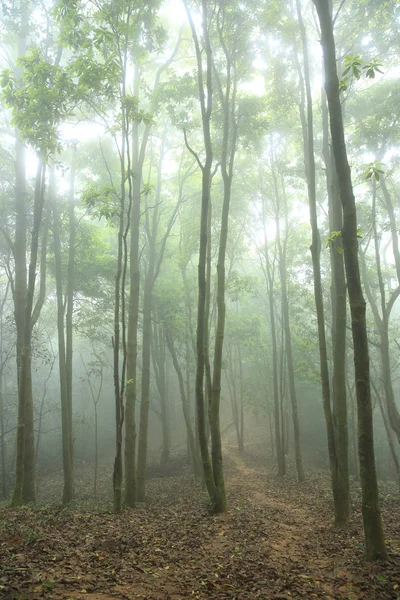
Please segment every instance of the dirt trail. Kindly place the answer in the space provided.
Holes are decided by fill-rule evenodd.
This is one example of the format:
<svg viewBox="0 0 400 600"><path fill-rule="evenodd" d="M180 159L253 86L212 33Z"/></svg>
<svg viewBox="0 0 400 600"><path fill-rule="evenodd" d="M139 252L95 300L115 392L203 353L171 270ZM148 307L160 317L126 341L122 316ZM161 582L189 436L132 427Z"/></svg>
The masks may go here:
<svg viewBox="0 0 400 600"><path fill-rule="evenodd" d="M332 516L328 478L323 474L309 473L305 484L298 484L294 476L289 474L283 482L251 455L240 456L232 450L227 453L225 464L229 509L227 515L213 516L207 513L205 495L194 482L188 471L177 476L153 478L149 483L148 506L117 515L103 510L98 512L81 506L64 510L47 507L14 511L0 509L0 600L64 599L69 600L135 600L184 600L188 599L251 600L289 600L295 598L334 600L400 600L399 555L391 548L391 563L372 568L363 561L361 525L357 510L347 532L337 532L331 527ZM384 511L389 515L390 539L399 539L399 506L389 498L384 504Z"/></svg>

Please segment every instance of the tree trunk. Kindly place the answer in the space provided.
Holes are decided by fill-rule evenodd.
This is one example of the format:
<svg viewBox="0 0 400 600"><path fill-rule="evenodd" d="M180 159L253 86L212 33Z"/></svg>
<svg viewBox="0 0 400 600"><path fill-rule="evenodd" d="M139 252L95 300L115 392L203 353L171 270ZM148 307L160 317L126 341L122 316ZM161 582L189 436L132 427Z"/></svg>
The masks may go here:
<svg viewBox="0 0 400 600"><path fill-rule="evenodd" d="M127 212L126 204L126 170L130 173L129 154L128 155L128 165L126 165L126 155L129 142L128 132L129 128L124 108L122 106L122 137L120 159L120 190L119 221L116 271L114 293L114 320L113 351L113 378L114 386L116 451L113 472L113 500L115 513L119 513L122 507L123 461L122 455L123 431L125 416L124 394L126 381L126 376L125 372L127 359L127 349L125 335L125 280L127 269L127 251L126 240L129 229L129 222L126 224L126 211L130 217L130 207ZM123 97L125 97L126 57L125 57L123 81ZM122 347L122 368L120 368L121 345ZM131 188L129 188L130 200L131 198ZM127 179L130 182L130 174Z"/></svg>
<svg viewBox="0 0 400 600"><path fill-rule="evenodd" d="M151 226L147 209L146 214L146 226L149 254L147 271L145 275L143 302L143 328L142 361L141 394L137 471L137 499L141 502L145 501L146 468L147 462L148 428L150 401L150 382L152 326L151 322L154 285L158 276L165 249L166 242L173 224L176 212L171 216L166 232L163 237L160 250L157 256L157 237L159 221L159 206L161 199L162 177L162 170L165 152L166 134L166 129L164 129L157 170L157 181L154 207ZM180 200L178 198L177 210Z"/></svg>
<svg viewBox="0 0 400 600"><path fill-rule="evenodd" d="M303 22L300 3L296 2L303 48L305 96L300 66L299 71L301 82L301 99L299 110L302 127L303 137L305 169L306 173L312 235L311 251L313 272L315 304L317 316L318 338L320 361L320 372L323 404L327 433L328 451L336 522L342 511L337 482L337 466L336 445L334 423L331 404L330 375L329 375L324 308L320 261L321 245L317 214L315 163L314 148L314 138L313 115L311 85L309 67L308 46L305 27Z"/></svg>
<svg viewBox="0 0 400 600"><path fill-rule="evenodd" d="M178 379L181 398L184 418L186 427L191 456L193 461L194 472L197 477L200 473L201 469L199 462L195 438L191 423L189 405L186 393L183 375L177 356L173 340L173 337L171 333L167 331L166 334L166 341Z"/></svg>
<svg viewBox="0 0 400 600"><path fill-rule="evenodd" d="M381 414L384 425L385 430L387 437L390 455L392 459L395 468L397 483L400 490L400 463L397 454L396 449L393 442L392 435L389 423L383 404L381 396L376 386L372 379L371 382L377 399Z"/></svg>
<svg viewBox="0 0 400 600"><path fill-rule="evenodd" d="M351 423L352 445L352 452L354 475L355 479L359 482L359 467L358 463L357 440L356 422L355 411L355 400L352 391L349 384L348 378L346 375L347 387L347 397L349 398L350 406Z"/></svg>
<svg viewBox="0 0 400 600"><path fill-rule="evenodd" d="M154 269L150 264L145 277L143 303L143 333L142 356L141 390L140 421L138 447L137 480L137 500L140 502L145 502L146 463L147 464L148 421L150 402L150 386L151 342L152 281L154 274Z"/></svg>
<svg viewBox="0 0 400 600"><path fill-rule="evenodd" d="M1 479L1 498L6 499L8 495L7 473L6 464L5 434L4 408L3 391L3 361L0 368L0 463L2 476ZM3 352L2 335L2 315L1 318L0 342L1 350L1 355ZM3 357L0 358L3 360Z"/></svg>
<svg viewBox="0 0 400 600"><path fill-rule="evenodd" d="M358 432L360 467L360 475L362 491L362 508L367 558L373 560L387 557L384 539L375 463L371 396L368 345L366 322L366 306L361 286L358 256L358 247L356 207L346 149L336 59L336 54L332 18L327 0L314 0L320 22L325 71L325 86L328 102L332 143L343 211L343 224L342 235L348 291L351 311L358 415Z"/></svg>
<svg viewBox="0 0 400 600"><path fill-rule="evenodd" d="M139 246L140 236L142 171L147 139L145 134L139 151L139 124L134 124L132 136L132 168L135 175L132 182L132 199L130 243L130 286L128 316L127 354L127 376L125 422L125 494L124 501L127 506L131 508L135 506L137 489L136 474L136 420L135 416L137 392L137 363L138 325L140 290L140 265ZM140 70L136 65L134 75L134 96L139 98Z"/></svg>
<svg viewBox="0 0 400 600"><path fill-rule="evenodd" d="M166 360L165 345L166 343L163 332L163 328L155 323L153 332L152 355L152 359L157 387L160 398L162 437L161 465L164 465L169 460L170 448L170 429L168 405L166 375Z"/></svg>
<svg viewBox="0 0 400 600"><path fill-rule="evenodd" d="M301 450L300 435L300 430L298 414L298 406L295 382L291 330L290 326L289 305L287 290L287 277L286 254L288 235L288 213L284 182L282 182L283 191L285 222L285 236L282 247L280 232L280 202L278 186L275 171L273 168L273 175L276 199L277 205L276 209L277 213L277 239L280 258L279 262L280 272L281 286L283 327L285 336L286 358L288 371L289 391L291 400L293 427L296 465L298 480L302 483L305 479Z"/></svg>
<svg viewBox="0 0 400 600"><path fill-rule="evenodd" d="M4 396L3 392L4 386L4 372L8 361L9 355L5 356L4 347L4 340L3 336L4 332L3 327L4 309L7 299L9 288L9 284L7 284L0 300L0 464L2 476L1 477L1 498L6 499L8 495L8 477L6 459L5 436L5 415Z"/></svg>
<svg viewBox="0 0 400 600"><path fill-rule="evenodd" d="M343 257L343 249L341 237L333 233L341 231L343 222L341 205L334 159L329 146L329 132L328 113L326 105L326 98L324 93L322 100L323 128L323 153L326 171L327 186L329 205L329 215L331 238L330 247L332 277L331 292L332 314L332 337L333 359L332 388L334 431L335 429L336 475L335 480L337 488L335 495L335 522L338 527L344 526L348 523L350 508L350 499L348 455L348 423L346 385L346 349L347 315L346 284Z"/></svg>
<svg viewBox="0 0 400 600"><path fill-rule="evenodd" d="M271 272L271 266L269 256L269 252L266 229L266 221L264 203L263 205L263 220L264 234L265 256L265 268L268 288L267 291L268 295L269 313L270 326L272 346L272 365L273 387L274 418L275 426L275 437L276 453L278 468L278 476L284 476L286 471L285 459L282 441L282 430L283 424L280 417L280 406L278 388L278 367L277 346L274 301L274 286L273 275Z"/></svg>
<svg viewBox="0 0 400 600"><path fill-rule="evenodd" d="M24 343L25 321L25 311L27 291L27 269L26 265L27 247L27 224L28 202L26 184L26 153L24 145L16 130L15 161L15 206L16 212L14 246L15 273L14 308L14 314L17 333L16 349L18 394L18 420L16 450L16 474L15 485L11 502L13 506L20 505L22 501L22 493L24 474L24 431L26 426L25 419L25 399L22 394L22 388L20 384L21 374L21 359ZM27 38L29 26L29 16L26 6L21 14L21 20L18 44L18 55L22 56L26 53ZM16 79L20 74L20 69L16 69Z"/></svg>
<svg viewBox="0 0 400 600"><path fill-rule="evenodd" d="M71 427L69 406L67 374L66 351L64 322L65 312L63 288L62 275L62 266L61 245L59 224L60 222L60 215L57 210L55 188L55 167L53 166L50 173L49 192L49 201L51 202L53 210L53 233L54 245L57 306L58 357L59 361L60 394L61 404L62 444L64 483L62 501L64 505L69 503L72 499L73 495L73 474L71 448Z"/></svg>
<svg viewBox="0 0 400 600"><path fill-rule="evenodd" d="M208 34L208 13L206 0L202 0L202 20L205 45L206 69L203 68L202 52L194 23L186 0L183 0L191 29L196 52L198 83L202 120L202 126L205 155L205 161L201 167L202 177L201 208L198 270L198 302L196 340L196 352L197 358L195 388L199 444L201 453L204 479L211 502L216 502L216 489L208 447L204 395L205 354L204 347L205 343L206 311L206 292L207 288L206 275L206 265L208 234L208 216L210 204L210 191L212 175L213 153L211 138L212 92L212 60L211 49ZM204 83L204 76L206 76L206 87Z"/></svg>
<svg viewBox="0 0 400 600"><path fill-rule="evenodd" d="M233 420L235 427L238 451L241 451L241 432L240 413L238 404L237 393L236 375L235 362L235 358L233 348L229 347L227 352L229 367L229 369L225 369L225 374L226 380L228 387L231 400L232 414Z"/></svg>
<svg viewBox="0 0 400 600"><path fill-rule="evenodd" d="M69 430L70 460L73 471L73 458L74 454L73 449L73 420L72 416L73 412L72 408L73 404L72 392L73 388L73 315L74 299L75 255L76 222L75 213L74 199L75 181L75 170L72 166L70 177L70 186L68 204L69 228L69 249L67 279L66 302L66 366L67 388L67 398L69 425Z"/></svg>
<svg viewBox="0 0 400 600"><path fill-rule="evenodd" d="M46 169L43 160L39 156L35 183L33 217L33 225L31 238L30 259L28 274L28 284L26 289L24 319L23 324L23 339L18 360L19 375L18 380L18 412L16 478L14 490L11 502L12 506L29 503L36 501L35 476L35 455L32 387L32 318L39 244L39 236L42 219L44 199L45 177Z"/></svg>
<svg viewBox="0 0 400 600"><path fill-rule="evenodd" d="M243 378L243 368L240 347L239 343L237 346L237 355L239 367L239 377L240 381L239 388L240 397L239 406L239 431L240 429L239 447L238 448L239 452L243 453L245 448L244 441L244 401Z"/></svg>

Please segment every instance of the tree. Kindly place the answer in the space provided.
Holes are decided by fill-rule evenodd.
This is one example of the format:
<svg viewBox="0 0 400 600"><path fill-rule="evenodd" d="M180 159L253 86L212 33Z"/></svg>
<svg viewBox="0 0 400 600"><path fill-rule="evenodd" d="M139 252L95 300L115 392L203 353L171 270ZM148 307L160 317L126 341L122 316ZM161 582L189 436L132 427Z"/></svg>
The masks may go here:
<svg viewBox="0 0 400 600"><path fill-rule="evenodd" d="M313 0L316 7L321 28L321 40L324 58L325 84L329 111L332 145L343 211L343 221L342 236L347 284L352 322L358 417L358 435L361 485L362 489L362 508L367 558L373 560L386 557L386 553L380 507L375 463L368 344L366 321L366 307L361 285L358 255L358 231L356 207L346 147L336 60L336 51L333 30L333 23L328 0Z"/></svg>
<svg viewBox="0 0 400 600"><path fill-rule="evenodd" d="M148 418L150 403L150 375L152 326L151 322L152 312L153 289L159 274L164 255L167 242L177 215L178 210L183 198L178 196L177 201L168 219L164 234L158 239L160 220L160 209L162 185L162 168L166 152L165 146L167 129L165 128L161 144L157 172L157 180L152 222L150 224L149 211L147 206L145 224L148 243L148 264L145 276L143 304L143 330L142 363L141 397L140 412L140 424L138 446L137 481L137 499L143 503L145 499L145 481L147 457Z"/></svg>
<svg viewBox="0 0 400 600"><path fill-rule="evenodd" d="M69 305L73 300L73 283L72 279L73 271L69 264L66 292L67 303L64 299L62 257L60 231L60 220L61 216L58 210L55 186L55 168L53 165L50 172L49 193L49 200L52 206L53 214L53 236L54 246L57 307L58 356L59 360L60 393L61 403L62 427L63 468L64 472L63 504L67 504L72 500L73 494L73 444L72 421L72 371L69 376L67 369L67 352L65 334L65 310L67 305L68 314L72 316L72 309ZM68 343L71 355L68 360L71 372L72 364L72 343ZM70 253L73 253L74 239L70 237ZM70 322L69 339L70 341L72 333L72 322ZM72 221L69 227L75 227Z"/></svg>
<svg viewBox="0 0 400 600"><path fill-rule="evenodd" d="M37 163L33 207L33 225L30 246L30 259L27 281L26 274L25 252L27 220L26 216L27 204L21 200L21 194L25 201L24 167L23 150L16 162L16 185L18 231L18 235L14 243L18 251L15 292L17 334L17 351L19 402L19 423L17 435L17 455L16 482L12 500L13 505L35 501L35 474L31 359L32 345L32 330L38 319L44 300L43 284L45 280L43 271L41 278L41 291L35 305L34 297L45 191L46 160L58 149L57 129L59 124L65 117L69 110L66 106L67 99L74 102L75 88L71 83L65 70L48 62L41 54L40 50L33 50L30 55L20 58L21 73L19 87L16 83L10 71L3 72L2 84L7 104L13 108L13 122L22 137L37 151ZM47 106L48 110L44 116L42 106ZM23 142L17 141L17 145Z"/></svg>
<svg viewBox="0 0 400 600"><path fill-rule="evenodd" d="M204 478L208 493L218 512L223 512L227 506L224 491L218 490L214 479L208 447L206 425L206 417L204 395L205 352L206 318L206 297L207 293L206 264L208 237L208 224L210 205L210 190L213 171L213 151L211 135L211 122L213 102L212 67L212 53L208 28L209 24L208 6L205 0L201 1L201 11L204 45L202 49L193 18L186 1L184 0L184 4L191 30L195 48L197 68L198 87L202 124L202 131L205 157L202 163L199 156L189 145L184 131L186 145L197 161L202 174L202 185L199 257L198 272L198 296L196 346L197 363L196 370L196 382L195 387L198 431ZM205 66L203 56L205 56Z"/></svg>
<svg viewBox="0 0 400 600"><path fill-rule="evenodd" d="M305 480L301 448L299 419L298 414L298 405L296 392L291 329L290 322L288 297L287 288L287 270L286 259L288 235L288 210L284 179L282 178L282 184L283 206L285 218L285 235L282 245L280 230L280 196L276 174L273 167L274 186L276 201L276 225L280 275L282 306L282 315L285 340L286 357L289 383L289 390L291 401L295 451L295 456L298 479L301 482Z"/></svg>
<svg viewBox="0 0 400 600"><path fill-rule="evenodd" d="M326 426L336 526L344 526L347 522L350 508L348 475L346 389L343 393L344 374L337 360L344 360L343 346L343 326L345 322L343 318L343 302L336 307L335 313L341 308L342 312L334 323L341 329L335 329L333 334L335 347L334 352L335 361L334 374L334 389L332 394L328 364L328 351L325 324L325 313L321 271L321 239L318 222L315 156L314 145L314 124L308 43L299 0L297 0L297 11L303 50L304 78L299 64L301 99L299 109L303 136L304 156L308 193L312 239L311 249L314 283L314 292L317 315L322 394ZM335 256L333 263L335 278L339 278L339 258ZM336 287L337 294L343 292L338 281ZM339 296L335 296L335 303L338 304ZM340 449L337 448L340 441L342 445ZM333 193L330 187L329 194ZM334 252L338 250L335 245Z"/></svg>

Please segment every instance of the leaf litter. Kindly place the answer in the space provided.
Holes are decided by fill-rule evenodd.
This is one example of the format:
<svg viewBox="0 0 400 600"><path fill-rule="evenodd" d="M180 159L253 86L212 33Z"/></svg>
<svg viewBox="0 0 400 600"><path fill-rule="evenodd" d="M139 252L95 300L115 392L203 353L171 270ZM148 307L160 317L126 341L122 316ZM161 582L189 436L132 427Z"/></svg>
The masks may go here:
<svg viewBox="0 0 400 600"><path fill-rule="evenodd" d="M329 478L325 472L309 471L305 484L298 484L294 471L282 480L277 478L272 465L267 468L257 453L240 455L230 448L225 457L226 484L229 501L228 514L220 516L210 514L204 492L191 475L188 467L171 469L164 477L158 470L148 482L148 496L146 505L114 515L111 509L109 484L110 468L102 468L102 496L95 504L87 493L89 465L77 471L76 493L79 499L67 508L53 504L17 509L0 508L0 600L108 600L116 598L123 600L209 600L288 600L296 598L334 600L400 600L400 504L397 490L388 484L382 487L382 506L389 556L388 563L372 565L364 560L359 488L353 483L352 517L347 530L334 530ZM44 498L61 492L52 475L41 483L40 493Z"/></svg>

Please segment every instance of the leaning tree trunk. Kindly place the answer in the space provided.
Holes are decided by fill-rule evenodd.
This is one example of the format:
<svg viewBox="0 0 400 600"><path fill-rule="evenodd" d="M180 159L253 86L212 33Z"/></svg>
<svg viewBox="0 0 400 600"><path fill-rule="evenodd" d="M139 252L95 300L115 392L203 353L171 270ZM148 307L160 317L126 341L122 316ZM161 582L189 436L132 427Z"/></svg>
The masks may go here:
<svg viewBox="0 0 400 600"><path fill-rule="evenodd" d="M381 515L375 462L373 429L368 342L366 323L366 305L363 295L361 284L358 255L358 244L356 207L352 184L350 167L348 162L341 105L332 18L328 0L313 0L317 10L320 23L325 72L325 86L328 102L332 143L343 211L343 221L342 236L348 292L351 312L358 416L358 434L361 484L362 490L362 509L367 557L372 560L387 557Z"/></svg>

